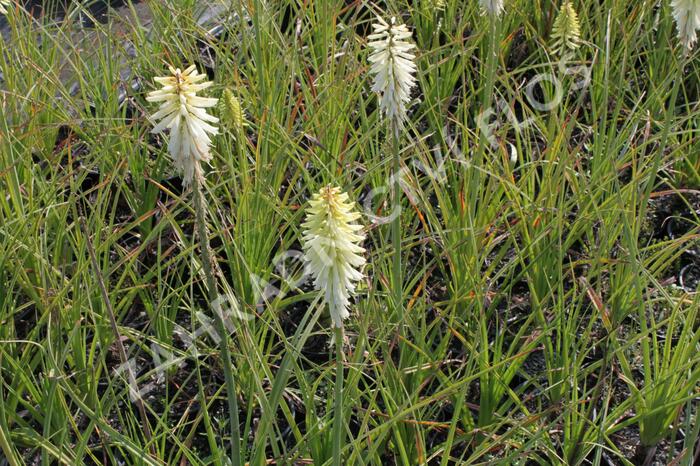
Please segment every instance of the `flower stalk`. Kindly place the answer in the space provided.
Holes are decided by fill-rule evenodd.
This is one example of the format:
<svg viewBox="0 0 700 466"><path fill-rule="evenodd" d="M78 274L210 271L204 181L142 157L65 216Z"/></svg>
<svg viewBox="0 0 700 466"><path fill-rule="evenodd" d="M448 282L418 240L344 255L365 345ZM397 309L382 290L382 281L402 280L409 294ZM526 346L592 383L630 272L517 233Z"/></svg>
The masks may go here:
<svg viewBox="0 0 700 466"><path fill-rule="evenodd" d="M201 164L211 161L210 147L211 143L210 136L218 134L218 129L210 124L219 122L217 118L208 114L205 110L216 105L219 99L198 96L197 93L211 86L212 82L202 82L207 76L199 73L193 64L182 72L179 68L168 67L172 76L157 77L153 80L162 85L161 89L148 93L147 102L161 102L160 109L151 117L157 123L151 132L156 134L169 130L168 150L176 169L183 174L183 186L187 187L192 186L193 192L197 234L200 244L201 258L210 305L214 305L218 300L217 284L213 269L215 267L209 245L206 218L207 210L203 192L204 180ZM236 387L231 356L228 344L228 334L222 313L215 309L214 318L218 335L227 393L231 434L231 465L237 466L241 464L239 416Z"/></svg>
<svg viewBox="0 0 700 466"><path fill-rule="evenodd" d="M391 233L393 249L392 274L392 292L399 322L403 323L403 280L401 264L402 260L401 231L401 190L399 176L401 165L399 142L399 135L407 118L407 107L412 89L416 83L415 75L416 71L415 56L412 51L416 45L410 42L411 33L404 24L398 24L394 16L388 23L378 16L377 23L373 24L374 33L369 36L369 46L372 50L369 60L371 67L370 72L375 76L372 90L378 94L381 114L387 118L393 156L393 205Z"/></svg>
<svg viewBox="0 0 700 466"><path fill-rule="evenodd" d="M344 339L344 334L343 327L336 327L334 330L334 336L336 348L336 380L335 387L334 410L333 441L333 447L332 451L333 459L333 466L342 466L342 445L344 441L343 429L345 424L344 421L343 402L344 382L344 353L343 349Z"/></svg>
<svg viewBox="0 0 700 466"><path fill-rule="evenodd" d="M348 201L348 195L329 185L323 188L313 196L309 204L303 239L306 260L310 271L315 278L314 283L317 290L324 291L324 301L328 305L333 323L336 349L336 373L332 454L334 466L341 466L344 422L343 406L344 362L343 346L344 342L343 322L348 316L349 297L355 291L355 283L364 277L360 269L365 263L365 259L361 255L365 250L358 245L365 237L358 232L363 227L353 222L359 218L360 214L354 211L354 205Z"/></svg>
<svg viewBox="0 0 700 466"><path fill-rule="evenodd" d="M391 228L391 235L394 251L392 259L392 285L394 300L394 305L398 312L399 322L403 325L404 318L403 299L403 286L401 224L401 188L399 175L401 168L401 163L399 135L399 130L395 126L398 124L393 120L390 125L394 127L391 131L392 135L391 137L392 143L391 147L393 155L393 204L395 207L392 213L393 218Z"/></svg>
<svg viewBox="0 0 700 466"><path fill-rule="evenodd" d="M484 95L483 108L488 110L491 106L494 92L495 78L498 61L500 27L500 21L499 14L488 14L489 25L487 54L485 62L486 66L485 74L486 80L484 91Z"/></svg>

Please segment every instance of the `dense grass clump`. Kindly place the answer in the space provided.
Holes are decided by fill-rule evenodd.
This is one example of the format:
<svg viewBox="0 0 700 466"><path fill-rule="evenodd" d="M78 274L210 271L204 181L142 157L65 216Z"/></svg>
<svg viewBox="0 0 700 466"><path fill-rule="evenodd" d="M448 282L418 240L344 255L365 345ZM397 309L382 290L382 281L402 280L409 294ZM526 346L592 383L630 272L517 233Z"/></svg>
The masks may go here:
<svg viewBox="0 0 700 466"><path fill-rule="evenodd" d="M97 18L95 2L55 3L0 1L6 13L0 56L0 465L42 464L215 465L315 464L694 465L700 461L700 54L694 47L700 4L697 0L553 0L541 1L165 0L126 3Z"/></svg>

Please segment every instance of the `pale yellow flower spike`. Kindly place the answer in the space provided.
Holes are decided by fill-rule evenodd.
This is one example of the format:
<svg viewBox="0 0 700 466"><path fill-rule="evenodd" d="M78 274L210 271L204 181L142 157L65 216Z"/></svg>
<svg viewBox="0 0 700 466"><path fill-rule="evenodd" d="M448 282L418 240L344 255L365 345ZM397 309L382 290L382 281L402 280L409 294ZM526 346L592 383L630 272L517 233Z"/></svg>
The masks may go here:
<svg viewBox="0 0 700 466"><path fill-rule="evenodd" d="M554 22L552 33L553 42L552 46L555 52L560 56L564 56L568 53L574 52L580 45L581 37L580 24L577 12L570 1L566 0L561 6L558 14Z"/></svg>
<svg viewBox="0 0 700 466"><path fill-rule="evenodd" d="M6 15L8 13L7 8L11 6L11 1L9 0L0 0L0 14Z"/></svg>
<svg viewBox="0 0 700 466"><path fill-rule="evenodd" d="M362 226L353 222L361 216L354 209L354 203L348 201L348 195L337 188L329 185L323 188L311 198L307 212L306 221L303 225L303 247L308 268L314 278L315 289L324 292L324 301L328 305L334 326L339 328L343 326L343 322L349 315L349 299L355 290L355 283L363 278L361 267L366 263L362 254L366 251L358 245L365 239L360 232Z"/></svg>
<svg viewBox="0 0 700 466"><path fill-rule="evenodd" d="M160 90L150 92L147 98L148 102L162 102L160 108L151 118L157 122L151 133L160 133L170 129L170 137L168 148L177 170L183 174L183 186L190 186L195 175L202 179L201 163L211 161L210 147L211 143L210 135L218 134L218 129L210 124L218 122L218 118L208 114L205 109L216 105L218 99L196 96L198 92L211 86L212 82L202 82L207 76L199 73L194 65L183 71L170 67L171 76L154 78L155 81L163 86Z"/></svg>

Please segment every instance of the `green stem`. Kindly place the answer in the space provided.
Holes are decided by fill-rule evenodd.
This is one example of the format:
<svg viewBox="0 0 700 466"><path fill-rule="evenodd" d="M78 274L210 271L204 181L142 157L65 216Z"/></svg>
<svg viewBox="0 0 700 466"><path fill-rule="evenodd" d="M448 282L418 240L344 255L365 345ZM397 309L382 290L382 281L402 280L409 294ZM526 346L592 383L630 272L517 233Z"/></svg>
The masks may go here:
<svg viewBox="0 0 700 466"><path fill-rule="evenodd" d="M343 408L344 363L343 358L343 327L335 327L336 362L336 381L335 388L334 411L333 448L333 466L342 466L341 450L344 439L343 433L344 429Z"/></svg>
<svg viewBox="0 0 700 466"><path fill-rule="evenodd" d="M498 55L499 17L496 15L489 15L489 37L486 60L486 86L484 90L483 103L483 109L486 110L491 107L494 91L495 76L496 72Z"/></svg>
<svg viewBox="0 0 700 466"><path fill-rule="evenodd" d="M241 466L239 416L236 387L232 367L232 362L228 344L228 336L221 312L214 312L216 325L220 340L220 349L223 359L223 363L227 393L231 434L231 458L233 466ZM206 278L210 304L215 303L218 299L216 282L212 270L212 256L209 248L204 199L199 173L194 175L193 189L195 199L196 221L201 250L203 267Z"/></svg>
<svg viewBox="0 0 700 466"><path fill-rule="evenodd" d="M404 325L403 298L403 281L401 264L402 260L401 233L401 190L399 173L401 169L401 165L399 143L399 132L398 123L392 120L389 126L389 131L391 132L393 156L394 160L393 173L393 205L394 207L391 234L392 234L393 256L392 279L392 290L394 297L394 303L399 321L400 328Z"/></svg>
<svg viewBox="0 0 700 466"><path fill-rule="evenodd" d="M264 110L266 102L266 88L265 71L262 54L263 46L261 37L262 35L261 10L263 9L263 3L259 0L254 0L253 20L255 32L255 63L258 74L261 109L261 115Z"/></svg>
<svg viewBox="0 0 700 466"><path fill-rule="evenodd" d="M482 58L483 65L482 69L482 73L485 77L485 85L482 96L482 111L487 116L493 109L493 99L498 61L498 47L500 30L499 26L500 20L498 16L489 14L489 36L485 54ZM474 167L481 167L485 157L490 138L488 133L480 132L478 140L478 148L476 155L472 161ZM472 206L472 212L478 200L482 198L479 185L480 175L477 173L469 178L470 205Z"/></svg>

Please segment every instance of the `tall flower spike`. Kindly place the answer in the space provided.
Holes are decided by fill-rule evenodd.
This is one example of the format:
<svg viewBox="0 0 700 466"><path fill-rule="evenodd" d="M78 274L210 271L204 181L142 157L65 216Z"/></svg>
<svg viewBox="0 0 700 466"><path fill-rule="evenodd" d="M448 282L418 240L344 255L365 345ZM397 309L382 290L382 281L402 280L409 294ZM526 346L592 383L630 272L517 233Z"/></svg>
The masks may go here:
<svg viewBox="0 0 700 466"><path fill-rule="evenodd" d="M504 9L504 0L479 0L483 10L490 15L500 16Z"/></svg>
<svg viewBox="0 0 700 466"><path fill-rule="evenodd" d="M303 247L308 266L315 279L314 283L316 289L325 293L324 298L329 307L332 320L335 327L342 327L344 321L349 315L348 309L350 296L354 293L356 282L363 278L360 268L366 263L362 254L365 250L358 245L365 239L359 232L363 227L353 222L361 216L354 209L354 203L348 201L348 195L329 185L323 188L313 196L309 203L303 235Z"/></svg>
<svg viewBox="0 0 700 466"><path fill-rule="evenodd" d="M696 30L700 29L700 0L672 0L671 4L678 31L678 35L685 52L688 53L692 50L697 39L697 34Z"/></svg>
<svg viewBox="0 0 700 466"><path fill-rule="evenodd" d="M416 74L415 55L410 52L416 45L408 41L411 37L411 33L404 24L396 25L396 19L392 17L390 25L381 18L377 17L378 23L373 24L374 33L368 36L369 46L372 50L369 60L371 67L370 72L375 76L372 90L379 94L381 112L396 124L396 128L401 128L407 117L406 112L406 106L410 99L411 90L416 83L415 72Z"/></svg>
<svg viewBox="0 0 700 466"><path fill-rule="evenodd" d="M147 98L148 102L162 102L160 109L151 117L155 121L160 120L152 130L151 133L160 133L167 129L171 130L168 148L176 169L183 174L183 186L190 186L194 176L202 177L201 163L211 161L210 147L211 143L210 135L218 134L217 128L208 123L217 123L219 119L206 113L205 109L216 105L218 99L196 96L197 92L208 88L212 82L202 82L207 76L199 73L194 64L183 71L169 67L172 76L154 78L155 81L163 86L160 90L150 92Z"/></svg>
<svg viewBox="0 0 700 466"><path fill-rule="evenodd" d="M554 22L552 32L552 36L554 40L552 46L554 50L559 56L563 56L568 52L574 52L580 45L580 25L577 13L570 0L566 0L561 6L558 14Z"/></svg>

